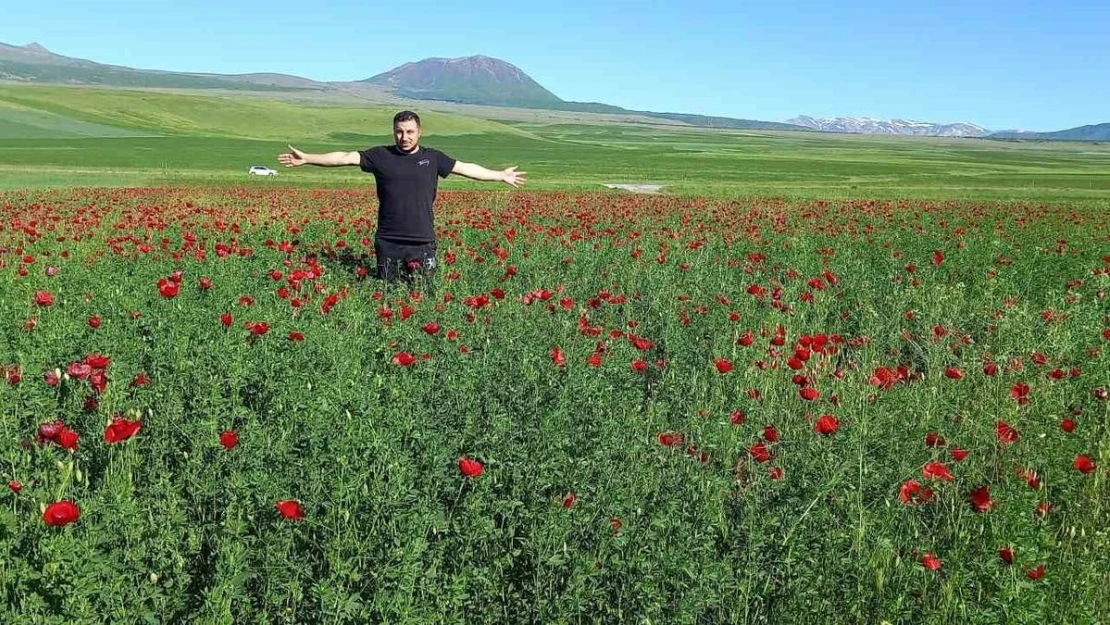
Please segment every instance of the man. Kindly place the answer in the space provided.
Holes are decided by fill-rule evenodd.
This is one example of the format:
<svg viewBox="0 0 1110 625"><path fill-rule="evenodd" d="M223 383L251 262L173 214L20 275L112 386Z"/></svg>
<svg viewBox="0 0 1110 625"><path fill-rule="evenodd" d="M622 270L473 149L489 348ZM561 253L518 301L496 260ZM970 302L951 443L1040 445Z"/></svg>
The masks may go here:
<svg viewBox="0 0 1110 625"><path fill-rule="evenodd" d="M427 279L436 269L433 205L437 193L438 177L445 178L452 173L480 181L500 181L515 187L526 182L526 172L517 172L515 166L499 171L490 170L476 164L458 161L437 150L420 146L421 128L419 116L410 110L396 113L393 122L394 145L373 147L361 151L309 154L289 146L289 152L278 155L278 162L289 168L307 164L321 166L360 166L362 170L375 176L379 207L375 246L378 276L388 282L401 278L411 287L413 274L420 274Z"/></svg>

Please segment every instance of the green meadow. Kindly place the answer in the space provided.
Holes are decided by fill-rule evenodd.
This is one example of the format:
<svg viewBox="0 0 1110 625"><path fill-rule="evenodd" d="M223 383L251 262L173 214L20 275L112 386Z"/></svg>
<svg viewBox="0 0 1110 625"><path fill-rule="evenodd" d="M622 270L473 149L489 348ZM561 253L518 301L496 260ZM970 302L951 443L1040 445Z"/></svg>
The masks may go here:
<svg viewBox="0 0 1110 625"><path fill-rule="evenodd" d="M419 109L425 124L424 144L442 149L456 158L495 168L517 165L530 173L530 189L603 190L606 183L648 183L665 185L665 192L686 195L735 196L774 196L808 198L897 197L950 200L1096 201L1110 199L1110 145L1097 143L1011 142L973 139L855 136L797 132L725 130L636 124L554 123L480 119L447 112ZM245 172L253 164L276 166L276 155L290 143L305 151L351 150L391 142L390 121L395 109L376 104L336 106L243 95L7 85L0 89L0 188L79 186L221 185L342 186L370 184L371 180L356 169L306 168L282 172L276 179L249 179ZM449 178L443 188L472 188L477 183Z"/></svg>

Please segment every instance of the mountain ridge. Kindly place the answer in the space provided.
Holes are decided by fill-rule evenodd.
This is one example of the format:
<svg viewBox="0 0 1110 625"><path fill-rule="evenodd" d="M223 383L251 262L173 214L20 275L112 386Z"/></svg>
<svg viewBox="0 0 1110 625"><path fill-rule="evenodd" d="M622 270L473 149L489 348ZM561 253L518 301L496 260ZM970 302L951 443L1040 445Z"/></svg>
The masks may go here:
<svg viewBox="0 0 1110 625"><path fill-rule="evenodd" d="M791 119L787 122L823 131L851 133L926 136L969 137L981 137L991 134L986 128L967 122L941 123L902 119L885 120L868 117L834 117L818 118L802 115Z"/></svg>
<svg viewBox="0 0 1110 625"><path fill-rule="evenodd" d="M28 83L143 88L329 93L334 97L362 97L371 92L413 100L582 113L630 115L700 127L742 129L809 131L900 135L1051 140L1110 140L1110 122L1051 132L992 132L971 122L937 123L901 119L881 120L865 117L816 118L803 115L781 122L684 113L635 110L597 102L564 101L518 67L503 60L481 54L456 58L434 57L406 63L364 79L351 81L319 81L299 76L273 72L227 74L138 69L60 55L38 42L17 46L0 42L0 80Z"/></svg>

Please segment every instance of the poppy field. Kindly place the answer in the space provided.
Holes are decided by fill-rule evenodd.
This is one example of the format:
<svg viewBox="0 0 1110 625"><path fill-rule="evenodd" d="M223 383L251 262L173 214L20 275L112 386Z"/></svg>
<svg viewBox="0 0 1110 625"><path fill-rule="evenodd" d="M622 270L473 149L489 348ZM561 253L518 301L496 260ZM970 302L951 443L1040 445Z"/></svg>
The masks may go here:
<svg viewBox="0 0 1110 625"><path fill-rule="evenodd" d="M740 623L776 622L1094 623L1110 621L1110 228L1105 207L1062 203L742 199L557 192L442 191L437 204L439 271L422 291L384 285L374 278L372 190L260 188L75 189L0 191L0 464L7 487L0 496L0 623Z"/></svg>

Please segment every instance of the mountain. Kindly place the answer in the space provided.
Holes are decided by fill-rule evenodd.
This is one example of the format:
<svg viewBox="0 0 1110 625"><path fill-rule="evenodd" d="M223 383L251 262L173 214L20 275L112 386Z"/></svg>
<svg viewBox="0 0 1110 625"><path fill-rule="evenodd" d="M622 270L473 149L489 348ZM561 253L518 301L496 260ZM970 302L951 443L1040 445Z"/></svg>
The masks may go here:
<svg viewBox="0 0 1110 625"><path fill-rule="evenodd" d="M289 84L300 81L320 85L306 79L269 74L247 74L238 76L213 74L200 74L136 69L127 67L103 64L56 54L36 42L22 47L0 43L0 80L35 83L88 85L141 88L208 89L255 90L283 90L308 87Z"/></svg>
<svg viewBox="0 0 1110 625"><path fill-rule="evenodd" d="M562 100L540 85L517 67L504 61L486 56L479 55L460 58L430 58L415 62L411 62L359 82L369 83L389 88L400 96L421 100L439 100L470 104L535 108L553 107L562 104Z"/></svg>
<svg viewBox="0 0 1110 625"><path fill-rule="evenodd" d="M1110 123L1101 123L1052 132L1003 131L990 134L988 138L997 139L1036 140L1096 141L1110 141Z"/></svg>
<svg viewBox="0 0 1110 625"><path fill-rule="evenodd" d="M865 117L860 118L844 117L821 118L817 119L804 115L786 121L788 123L826 132L867 134L931 136L956 137L981 137L990 133L980 126L968 123L943 124L899 119L889 120L882 120Z"/></svg>
<svg viewBox="0 0 1110 625"><path fill-rule="evenodd" d="M565 101L543 87L519 68L502 60L482 55L457 58L431 58L416 62L408 63L360 82L372 84L385 88L400 96L416 99L449 101L458 103L597 113L637 115L680 122L701 127L751 129L808 130L800 126L782 123L678 113L664 113L629 109L600 103Z"/></svg>

